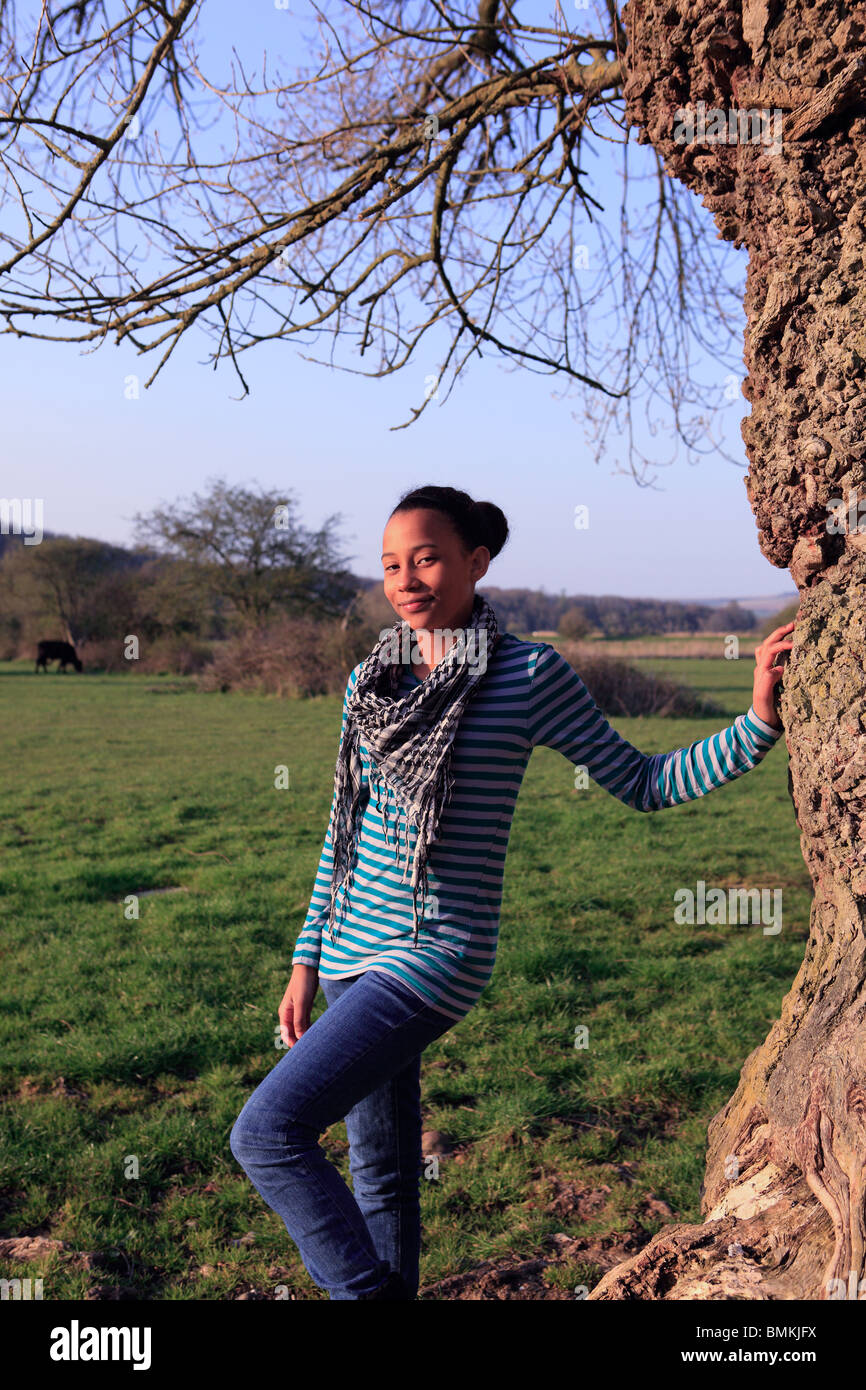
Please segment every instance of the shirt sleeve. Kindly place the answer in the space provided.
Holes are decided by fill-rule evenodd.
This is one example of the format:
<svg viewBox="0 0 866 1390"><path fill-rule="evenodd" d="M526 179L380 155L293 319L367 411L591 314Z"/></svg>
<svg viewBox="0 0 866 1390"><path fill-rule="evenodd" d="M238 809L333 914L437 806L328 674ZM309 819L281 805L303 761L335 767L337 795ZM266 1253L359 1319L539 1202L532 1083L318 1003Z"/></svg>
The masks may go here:
<svg viewBox="0 0 866 1390"><path fill-rule="evenodd" d="M554 748L578 766L585 766L589 775L605 789L635 810L652 811L696 799L753 769L783 734L760 718L752 706L730 726L709 737L667 754L648 755L639 751L611 727L577 673L559 652L547 643L540 651L531 677L526 732L533 747L540 744Z"/></svg>
<svg viewBox="0 0 866 1390"><path fill-rule="evenodd" d="M328 920L333 862L331 824L336 798L336 786L333 795L326 834L307 915L297 939L292 958L292 965L299 963L318 968L320 956L322 931ZM348 699L356 683L359 668L357 665L350 674L343 702L341 726L341 742L346 728Z"/></svg>

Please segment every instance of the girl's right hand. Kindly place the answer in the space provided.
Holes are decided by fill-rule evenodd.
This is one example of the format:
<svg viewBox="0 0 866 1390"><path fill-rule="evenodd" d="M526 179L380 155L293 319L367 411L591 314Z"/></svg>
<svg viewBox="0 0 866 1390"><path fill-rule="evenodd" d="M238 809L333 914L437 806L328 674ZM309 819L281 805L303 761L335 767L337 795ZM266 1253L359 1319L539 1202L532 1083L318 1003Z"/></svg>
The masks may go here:
<svg viewBox="0 0 866 1390"><path fill-rule="evenodd" d="M316 968L298 963L294 966L291 978L278 1010L281 1039L286 1046L291 1048L310 1025L310 1014L318 987L318 972Z"/></svg>

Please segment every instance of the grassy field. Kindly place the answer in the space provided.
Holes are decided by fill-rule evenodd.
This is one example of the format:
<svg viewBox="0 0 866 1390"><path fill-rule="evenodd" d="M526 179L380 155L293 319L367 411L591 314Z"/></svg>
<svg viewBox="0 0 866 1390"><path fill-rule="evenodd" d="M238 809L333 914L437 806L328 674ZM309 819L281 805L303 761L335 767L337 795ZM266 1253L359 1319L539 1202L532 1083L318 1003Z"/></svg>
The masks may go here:
<svg viewBox="0 0 866 1390"><path fill-rule="evenodd" d="M0 703L7 748L0 876L2 924L2 1236L40 1235L66 1244L28 1267L3 1260L0 1274L42 1276L45 1298L224 1299L273 1295L280 1283L301 1299L327 1298L310 1280L279 1218L266 1207L230 1154L228 1132L251 1089L279 1059L273 1036L294 940L306 910L330 805L341 701L335 696L295 702L245 695L195 693L186 681L130 676L34 676L26 665L0 665ZM698 1220L706 1124L734 1089L744 1056L762 1040L803 957L811 894L786 783L787 753L782 739L757 770L702 800L651 815L635 813L597 786L575 792L571 765L553 750L538 748L530 761L511 835L497 972L476 1010L424 1053L424 1123L446 1134L456 1150L423 1189L422 1287L487 1260L537 1255L551 1234L653 1233L667 1219ZM674 925L673 893L702 879L715 886L783 887L784 927L775 937L759 926ZM722 699L732 718L750 705L753 660L647 663ZM645 752L669 751L719 729L720 721L617 720L619 730ZM598 1280L599 1269L575 1262L549 1274L565 1288ZM327 1131L325 1149L348 1176L345 1125ZM125 918L125 897L164 888L184 890L141 897L139 920ZM289 767L290 789L274 788L276 765ZM589 1048L575 1049L575 1027L589 1028Z"/></svg>

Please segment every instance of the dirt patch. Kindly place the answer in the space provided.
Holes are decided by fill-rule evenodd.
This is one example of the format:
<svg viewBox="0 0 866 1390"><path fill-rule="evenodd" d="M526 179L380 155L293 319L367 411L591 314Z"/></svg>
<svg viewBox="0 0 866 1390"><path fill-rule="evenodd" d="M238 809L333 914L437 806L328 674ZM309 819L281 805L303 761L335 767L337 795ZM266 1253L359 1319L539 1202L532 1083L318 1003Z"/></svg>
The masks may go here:
<svg viewBox="0 0 866 1390"><path fill-rule="evenodd" d="M0 1239L0 1260L26 1264L31 1262L44 1260L54 1254L58 1254L71 1266L89 1271L99 1267L103 1259L97 1252L78 1251L68 1242L58 1239L41 1236L20 1236Z"/></svg>
<svg viewBox="0 0 866 1390"><path fill-rule="evenodd" d="M10 1093L13 1098L19 1100L40 1100L54 1098L74 1100L88 1100L88 1093L69 1084L63 1076L56 1077L53 1082L43 1081L26 1074L19 1082L14 1092Z"/></svg>
<svg viewBox="0 0 866 1390"><path fill-rule="evenodd" d="M638 1253L650 1238L641 1229L637 1228L626 1233L603 1237L571 1237L564 1233L557 1233L547 1238L552 1252L517 1261L510 1257L483 1262L474 1268L419 1289L418 1301L499 1301L508 1300L531 1301L573 1301L576 1296L574 1288L550 1282L547 1276L567 1265L579 1264L597 1268L598 1276L587 1286L591 1289L611 1268Z"/></svg>
<svg viewBox="0 0 866 1390"><path fill-rule="evenodd" d="M576 1237L560 1231L546 1238L544 1250L530 1258L516 1259L510 1256L483 1262L470 1270L446 1278L419 1290L418 1301L451 1300L527 1300L562 1301L580 1298L579 1287L590 1291L610 1269L639 1253L652 1238L643 1225L643 1221L676 1221L676 1215L665 1201L649 1190L642 1198L639 1214L626 1231ZM596 1220L604 1214L613 1190L606 1184L591 1186L552 1175L541 1177L528 1203L570 1224ZM627 1188L636 1182L633 1163L621 1164L614 1170ZM557 1273L570 1265L582 1267L573 1284Z"/></svg>
<svg viewBox="0 0 866 1390"><path fill-rule="evenodd" d="M562 1219L576 1222L585 1221L599 1215L606 1205L612 1189L605 1185L593 1188L578 1185L550 1177L544 1184L542 1188L545 1212ZM530 1205L536 1205L536 1201L530 1201Z"/></svg>
<svg viewBox="0 0 866 1390"><path fill-rule="evenodd" d="M0 1239L0 1259L10 1259L18 1261L29 1261L42 1259L55 1252L64 1251L69 1248L65 1241L38 1236L23 1236Z"/></svg>

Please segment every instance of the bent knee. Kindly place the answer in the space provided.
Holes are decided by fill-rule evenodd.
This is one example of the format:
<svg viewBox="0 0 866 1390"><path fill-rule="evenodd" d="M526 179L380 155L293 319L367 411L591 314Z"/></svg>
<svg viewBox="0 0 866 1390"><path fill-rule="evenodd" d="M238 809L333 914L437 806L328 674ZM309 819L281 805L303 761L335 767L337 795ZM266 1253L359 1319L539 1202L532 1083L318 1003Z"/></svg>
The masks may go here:
<svg viewBox="0 0 866 1390"><path fill-rule="evenodd" d="M257 1107L248 1100L235 1121L229 1136L229 1144L231 1152L239 1162L256 1149L278 1142L278 1136L273 1130L273 1121L267 1108Z"/></svg>
<svg viewBox="0 0 866 1390"><path fill-rule="evenodd" d="M284 1117L272 1120L261 1114L251 1118L242 1111L230 1132L229 1144L232 1154L242 1166L252 1161L273 1157L275 1150L304 1149L315 1145L318 1140L318 1132L309 1126Z"/></svg>
<svg viewBox="0 0 866 1390"><path fill-rule="evenodd" d="M242 1164L245 1156L249 1153L252 1137L239 1118L235 1123L230 1133L229 1140L230 1151L238 1162Z"/></svg>

